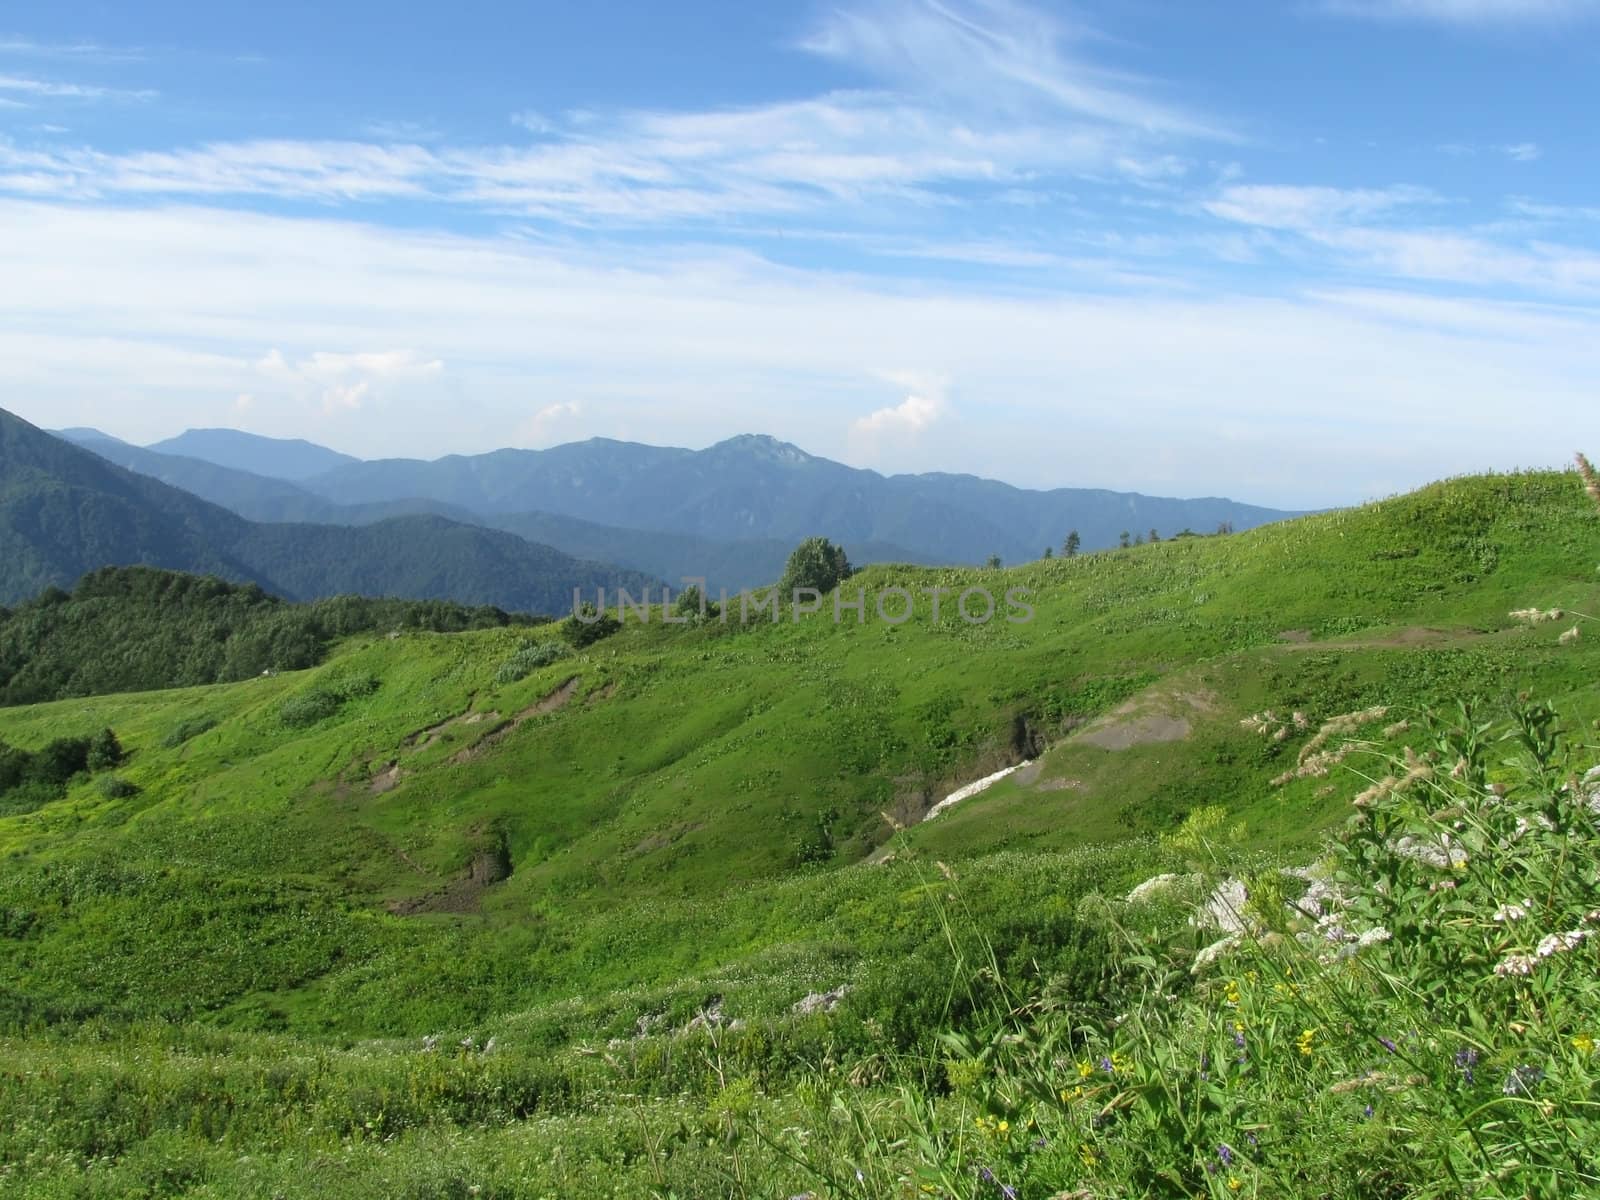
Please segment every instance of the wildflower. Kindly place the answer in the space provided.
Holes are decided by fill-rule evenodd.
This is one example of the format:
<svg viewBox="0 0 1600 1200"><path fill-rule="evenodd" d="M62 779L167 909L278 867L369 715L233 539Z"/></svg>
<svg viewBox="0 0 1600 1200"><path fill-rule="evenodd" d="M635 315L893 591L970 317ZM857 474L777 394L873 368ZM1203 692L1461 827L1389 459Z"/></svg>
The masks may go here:
<svg viewBox="0 0 1600 1200"><path fill-rule="evenodd" d="M1531 625L1551 622L1560 620L1566 614L1559 609L1540 610L1536 608L1525 609L1512 611L1509 615L1514 619L1519 620Z"/></svg>
<svg viewBox="0 0 1600 1200"><path fill-rule="evenodd" d="M1454 1065L1461 1074L1465 1083L1470 1084L1475 1082L1474 1068L1478 1061L1478 1054L1476 1050L1470 1047L1464 1047L1456 1052L1454 1059Z"/></svg>
<svg viewBox="0 0 1600 1200"><path fill-rule="evenodd" d="M1526 954L1510 954L1494 966L1494 974L1499 977L1522 976L1531 975L1537 960Z"/></svg>
<svg viewBox="0 0 1600 1200"><path fill-rule="evenodd" d="M1114 1074L1116 1067L1111 1057L1106 1056L1102 1056L1098 1063L1099 1069L1108 1074Z"/></svg>
<svg viewBox="0 0 1600 1200"><path fill-rule="evenodd" d="M1227 1185L1230 1191L1236 1192L1242 1189L1243 1185L1243 1181L1239 1177L1230 1175L1227 1181Z"/></svg>
<svg viewBox="0 0 1600 1200"><path fill-rule="evenodd" d="M1082 1060L1077 1064L1077 1068L1080 1079L1088 1079L1093 1073L1093 1066L1089 1060Z"/></svg>
<svg viewBox="0 0 1600 1200"><path fill-rule="evenodd" d="M1544 1070L1528 1063L1516 1067L1508 1075L1502 1089L1503 1094L1509 1096L1531 1096L1533 1089L1544 1079Z"/></svg>
<svg viewBox="0 0 1600 1200"><path fill-rule="evenodd" d="M1580 1034L1572 1039L1572 1046L1582 1054L1590 1054L1594 1052L1596 1045L1595 1039L1587 1034Z"/></svg>
<svg viewBox="0 0 1600 1200"><path fill-rule="evenodd" d="M1217 1154L1219 1159L1223 1166L1231 1166L1234 1156L1234 1152L1228 1144L1224 1143L1218 1145Z"/></svg>
<svg viewBox="0 0 1600 1200"><path fill-rule="evenodd" d="M1366 1119L1371 1119L1375 1114L1375 1109L1371 1104L1367 1104L1363 1111L1363 1117Z"/></svg>
<svg viewBox="0 0 1600 1200"><path fill-rule="evenodd" d="M1389 1038L1380 1036L1378 1040L1390 1054L1397 1054L1398 1050L1395 1042Z"/></svg>
<svg viewBox="0 0 1600 1200"><path fill-rule="evenodd" d="M1241 1000L1241 995L1240 990L1236 981L1231 979L1227 981L1224 999L1226 1004L1230 1006L1236 1006L1240 1004Z"/></svg>
<svg viewBox="0 0 1600 1200"><path fill-rule="evenodd" d="M1079 1157L1081 1162L1086 1168L1093 1169L1098 1165L1098 1157L1091 1146L1087 1144L1082 1144L1079 1150Z"/></svg>
<svg viewBox="0 0 1600 1200"><path fill-rule="evenodd" d="M1319 1031L1315 1029L1304 1029L1296 1040L1297 1049L1302 1056L1309 1057L1314 1054L1314 1040Z"/></svg>
<svg viewBox="0 0 1600 1200"><path fill-rule="evenodd" d="M1357 942L1358 947L1363 948L1391 940L1392 936L1391 932L1383 927L1379 926L1365 931L1358 937Z"/></svg>
<svg viewBox="0 0 1600 1200"><path fill-rule="evenodd" d="M1533 900L1527 898L1521 903L1501 904L1490 918L1497 923L1505 923L1525 919L1533 905Z"/></svg>
<svg viewBox="0 0 1600 1200"><path fill-rule="evenodd" d="M1559 635L1557 640L1558 644L1563 646L1571 644L1579 640L1580 636L1580 628L1576 624Z"/></svg>
<svg viewBox="0 0 1600 1200"><path fill-rule="evenodd" d="M998 1124L997 1128L1000 1135L1005 1135L1009 1133L1009 1123L1002 1119Z"/></svg>
<svg viewBox="0 0 1600 1200"><path fill-rule="evenodd" d="M1582 944L1591 935L1589 930L1576 930L1568 932L1546 935L1539 943L1535 951L1538 958L1547 958L1555 954L1568 952Z"/></svg>

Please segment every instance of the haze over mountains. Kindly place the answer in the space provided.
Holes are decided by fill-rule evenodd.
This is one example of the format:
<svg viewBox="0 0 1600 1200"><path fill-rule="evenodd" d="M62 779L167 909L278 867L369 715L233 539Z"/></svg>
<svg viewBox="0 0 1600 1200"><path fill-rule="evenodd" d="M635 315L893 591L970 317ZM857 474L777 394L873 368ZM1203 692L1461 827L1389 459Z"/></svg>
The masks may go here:
<svg viewBox="0 0 1600 1200"><path fill-rule="evenodd" d="M428 461L400 459L361 461L312 445L223 430L193 431L143 449L91 430L62 430L62 435L129 469L161 479L256 521L301 521L353 525L423 513L504 530L585 559L611 562L675 582L684 575L704 575L716 586L738 589L774 581L794 543L817 533L844 544L853 562L976 563L998 554L1005 562L1030 561L1077 529L1085 550L1115 545L1121 533L1211 531L1224 522L1240 530L1294 514L1219 498L1171 499L1093 489L1028 490L967 475L937 474L886 476L820 458L769 437L743 434L700 451L598 439L541 450L508 450Z"/></svg>
<svg viewBox="0 0 1600 1200"><path fill-rule="evenodd" d="M516 536L431 515L401 516L362 526L253 522L187 492L120 467L0 410L0 604L31 597L49 586L70 586L87 572L106 565L143 564L255 583L288 599L309 599L345 593L459 601L533 612L558 613L570 608L573 588L644 587L652 581L642 574L579 560Z"/></svg>

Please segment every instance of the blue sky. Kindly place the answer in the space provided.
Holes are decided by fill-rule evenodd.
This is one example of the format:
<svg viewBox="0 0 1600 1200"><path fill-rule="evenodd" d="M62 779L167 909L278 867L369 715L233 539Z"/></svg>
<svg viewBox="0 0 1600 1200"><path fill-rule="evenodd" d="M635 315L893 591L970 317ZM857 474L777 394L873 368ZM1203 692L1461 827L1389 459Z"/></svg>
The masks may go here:
<svg viewBox="0 0 1600 1200"><path fill-rule="evenodd" d="M0 362L4 405L45 426L92 425L140 442L202 424L308 437L366 457L467 452L601 436L699 446L742 431L770 432L824 455L884 470L964 470L1034 486L1090 485L1308 506L1360 500L1458 471L1553 463L1600 440L1600 138L1600 3L1595 0L1290 0L1284 3L1018 3L1011 0L870 0L860 3L241 4L57 2L0 13Z"/></svg>

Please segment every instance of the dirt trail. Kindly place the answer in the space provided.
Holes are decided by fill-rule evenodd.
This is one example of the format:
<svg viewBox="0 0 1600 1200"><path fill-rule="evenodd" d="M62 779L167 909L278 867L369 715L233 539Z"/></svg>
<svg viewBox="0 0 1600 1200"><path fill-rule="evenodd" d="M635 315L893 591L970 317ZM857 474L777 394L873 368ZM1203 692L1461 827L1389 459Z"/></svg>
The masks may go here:
<svg viewBox="0 0 1600 1200"><path fill-rule="evenodd" d="M1287 651L1387 649L1466 644L1492 636L1490 633L1478 630L1453 630L1416 626L1399 629L1378 637L1321 641L1312 641L1308 630L1287 630L1278 635L1283 644L1276 648Z"/></svg>

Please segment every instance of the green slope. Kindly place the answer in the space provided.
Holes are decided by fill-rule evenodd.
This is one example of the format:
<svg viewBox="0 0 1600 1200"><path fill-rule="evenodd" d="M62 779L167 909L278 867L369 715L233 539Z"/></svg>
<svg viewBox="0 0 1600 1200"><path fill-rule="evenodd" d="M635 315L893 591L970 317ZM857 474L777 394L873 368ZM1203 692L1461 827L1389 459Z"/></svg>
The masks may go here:
<svg viewBox="0 0 1600 1200"><path fill-rule="evenodd" d="M889 834L884 812L912 827L909 843L955 859L1005 848L1053 850L1162 832L1197 807L1221 804L1264 845L1297 843L1341 816L1345 796L1315 779L1268 787L1293 754L1238 724L1259 708L1304 709L1315 719L1379 703L1403 712L1462 693L1538 687L1592 715L1592 644L1557 645L1553 628L1519 629L1505 614L1514 607L1593 603L1584 553L1596 520L1569 476L1532 475L1458 481L1390 502L1217 539L1193 539L1004 572L870 568L846 587L1029 587L1037 613L1031 624L966 625L950 613L896 627L811 618L750 626L636 627L506 685L496 671L530 635L509 630L354 641L320 670L202 690L92 699L0 712L0 737L23 748L112 726L134 755L122 774L139 793L108 800L91 780L36 812L0 819L0 852L10 856L9 902L23 907L50 872L111 870L115 881L80 907L42 912L25 941L3 943L14 1013L111 1011L236 1016L248 996L269 997L275 1021L369 1031L419 1029L448 1009L479 1015L593 987L654 980L746 950L760 930L738 922L677 945L672 929L633 931L627 953L588 943L594 921L625 921L663 901L749 905L752 889L872 857ZM276 948L241 975L223 969L204 987L170 978L158 964L202 952L222 935ZM921 827L914 822L941 795L1048 743L1037 777L1006 783ZM193 887L217 894L213 916L195 923L148 916ZM307 729L284 716L310 692L354 697ZM1151 715L1187 726L1173 741L1098 735ZM199 717L216 725L178 748L165 747L172 730ZM415 980L423 963L438 988Z"/></svg>

